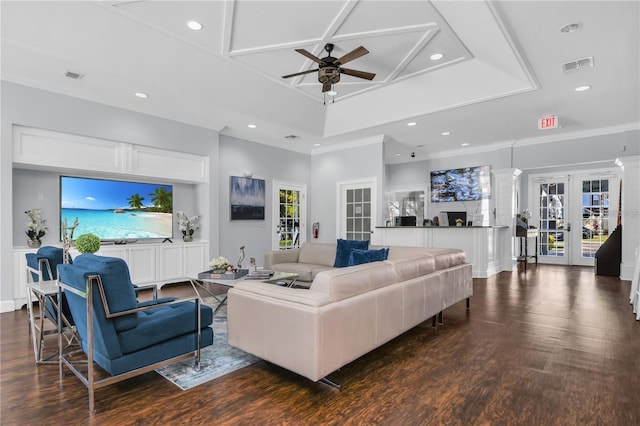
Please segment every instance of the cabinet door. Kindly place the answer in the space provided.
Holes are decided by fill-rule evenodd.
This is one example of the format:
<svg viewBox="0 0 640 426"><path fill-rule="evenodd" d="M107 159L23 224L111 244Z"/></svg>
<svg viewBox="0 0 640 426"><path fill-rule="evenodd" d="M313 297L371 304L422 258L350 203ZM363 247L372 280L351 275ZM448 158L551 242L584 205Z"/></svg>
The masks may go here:
<svg viewBox="0 0 640 426"><path fill-rule="evenodd" d="M157 281L164 282L178 279L185 278L183 264L183 245L177 244L170 244L162 246L158 246L157 253Z"/></svg>
<svg viewBox="0 0 640 426"><path fill-rule="evenodd" d="M129 251L127 247L123 245L110 245L104 246L104 244L96 254L103 256L120 258L124 260L131 269L131 265L129 263ZM73 248L70 252L75 256Z"/></svg>
<svg viewBox="0 0 640 426"><path fill-rule="evenodd" d="M53 164L58 169L70 169L86 171L88 169L87 158L91 158L90 171L113 172L122 172L123 164L122 159L124 144L111 141L38 129L16 126L14 130L13 151L13 161L17 164L39 165L49 167Z"/></svg>
<svg viewBox="0 0 640 426"><path fill-rule="evenodd" d="M134 284L142 284L154 282L156 277L156 253L155 246L133 246L129 248L128 263L130 271L131 279Z"/></svg>
<svg viewBox="0 0 640 426"><path fill-rule="evenodd" d="M205 248L207 246L203 243L189 243L184 245L184 258L185 276L194 278L198 276L198 273L210 269L206 257Z"/></svg>

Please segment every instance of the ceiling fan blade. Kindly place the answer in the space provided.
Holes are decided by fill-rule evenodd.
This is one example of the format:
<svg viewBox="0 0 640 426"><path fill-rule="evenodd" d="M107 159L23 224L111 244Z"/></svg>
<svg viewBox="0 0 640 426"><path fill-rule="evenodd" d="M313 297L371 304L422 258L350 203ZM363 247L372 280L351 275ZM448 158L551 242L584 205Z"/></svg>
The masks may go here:
<svg viewBox="0 0 640 426"><path fill-rule="evenodd" d="M347 64L346 63L358 58L369 53L367 49L362 46L361 46L346 54L335 61L341 65Z"/></svg>
<svg viewBox="0 0 640 426"><path fill-rule="evenodd" d="M369 80L373 80L376 74L362 71L343 68L339 68L341 73L348 75L365 79Z"/></svg>
<svg viewBox="0 0 640 426"><path fill-rule="evenodd" d="M295 73L283 76L281 77L284 78L288 78L300 75L302 75L318 71L318 69L311 69L313 70L309 70Z"/></svg>
<svg viewBox="0 0 640 426"><path fill-rule="evenodd" d="M331 88L332 84L329 82L327 82L323 84L322 93L327 92L331 90Z"/></svg>
<svg viewBox="0 0 640 426"><path fill-rule="evenodd" d="M324 65L324 62L311 53L304 49L295 49L297 52L305 56L310 59L319 64Z"/></svg>

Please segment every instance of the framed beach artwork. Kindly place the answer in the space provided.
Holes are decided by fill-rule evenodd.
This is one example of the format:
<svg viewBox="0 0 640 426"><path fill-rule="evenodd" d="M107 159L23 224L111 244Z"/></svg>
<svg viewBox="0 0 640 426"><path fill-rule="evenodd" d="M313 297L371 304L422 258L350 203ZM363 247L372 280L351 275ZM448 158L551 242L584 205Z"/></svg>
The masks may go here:
<svg viewBox="0 0 640 426"><path fill-rule="evenodd" d="M231 220L265 220L265 180L245 177L230 176L230 205L231 209L230 216Z"/></svg>

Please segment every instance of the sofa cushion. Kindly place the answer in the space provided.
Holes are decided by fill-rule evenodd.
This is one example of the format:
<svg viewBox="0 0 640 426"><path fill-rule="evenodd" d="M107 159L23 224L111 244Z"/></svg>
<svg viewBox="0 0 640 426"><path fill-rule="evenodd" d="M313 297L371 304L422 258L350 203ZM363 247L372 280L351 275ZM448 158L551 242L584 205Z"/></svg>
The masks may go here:
<svg viewBox="0 0 640 426"><path fill-rule="evenodd" d="M336 245L328 243L304 243L301 247L297 262L315 265L323 265L328 267L332 267L334 263L336 255Z"/></svg>
<svg viewBox="0 0 640 426"><path fill-rule="evenodd" d="M383 261L387 259L389 250L388 248L381 248L383 249L372 250L368 250L352 249L350 255L349 259L348 266L359 265L359 264L368 263L376 261Z"/></svg>
<svg viewBox="0 0 640 426"><path fill-rule="evenodd" d="M107 304L111 313L115 313L137 308L138 304L133 283L131 282L128 267L126 263L123 259L118 258L98 256L93 254L82 254L76 258L75 264L100 276L104 287L105 296ZM134 314L119 317L114 319L113 323L117 331L127 330L135 327L138 321L138 317Z"/></svg>
<svg viewBox="0 0 640 426"><path fill-rule="evenodd" d="M118 336L123 354L130 353L182 335L197 331L196 318L196 304L190 301L170 305L166 305L138 312L138 325L134 328L121 331ZM212 323L213 311L210 306L201 305L201 322L200 327L206 327Z"/></svg>
<svg viewBox="0 0 640 426"><path fill-rule="evenodd" d="M349 240L337 239L336 253L335 260L333 266L337 268L340 268L348 266L349 258L352 249L368 250L369 240Z"/></svg>

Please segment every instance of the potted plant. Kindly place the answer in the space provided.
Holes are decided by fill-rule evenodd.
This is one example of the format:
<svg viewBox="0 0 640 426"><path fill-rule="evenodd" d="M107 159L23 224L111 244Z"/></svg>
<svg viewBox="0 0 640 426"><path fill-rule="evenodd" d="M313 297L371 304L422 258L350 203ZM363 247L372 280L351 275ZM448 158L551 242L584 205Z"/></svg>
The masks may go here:
<svg viewBox="0 0 640 426"><path fill-rule="evenodd" d="M195 229L198 229L197 220L201 217L198 215L188 217L183 211L179 211L176 213L178 220L179 229L182 233L183 237L183 241L188 242L193 241L193 236Z"/></svg>
<svg viewBox="0 0 640 426"><path fill-rule="evenodd" d="M77 250L81 253L94 253L98 251L100 247L101 243L99 237L90 233L85 234L81 234L75 242L75 246Z"/></svg>
<svg viewBox="0 0 640 426"><path fill-rule="evenodd" d="M41 213L41 209L35 208L24 212L29 218L26 224L27 226L26 234L28 237L28 246L34 248L41 247L41 238L45 235L48 230L46 226L46 220L42 218Z"/></svg>

